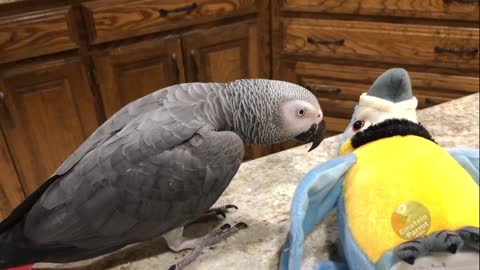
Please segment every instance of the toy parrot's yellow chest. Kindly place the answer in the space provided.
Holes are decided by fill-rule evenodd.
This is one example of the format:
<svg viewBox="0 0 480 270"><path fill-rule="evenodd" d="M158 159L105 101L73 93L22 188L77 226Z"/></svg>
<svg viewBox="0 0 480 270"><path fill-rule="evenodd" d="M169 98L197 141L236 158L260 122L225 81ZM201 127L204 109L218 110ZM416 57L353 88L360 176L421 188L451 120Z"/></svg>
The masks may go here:
<svg viewBox="0 0 480 270"><path fill-rule="evenodd" d="M429 140L416 136L396 136L368 143L354 151L357 157L357 162L346 175L344 183L344 192L345 208L349 227L355 240L371 261L376 262L384 253L406 240L397 235L392 225L391 219L393 213L398 206L408 201L414 201L422 204L427 208L431 221L427 234L440 230L455 230L465 226L472 226L479 227L479 186L472 178L450 155L447 151Z"/></svg>

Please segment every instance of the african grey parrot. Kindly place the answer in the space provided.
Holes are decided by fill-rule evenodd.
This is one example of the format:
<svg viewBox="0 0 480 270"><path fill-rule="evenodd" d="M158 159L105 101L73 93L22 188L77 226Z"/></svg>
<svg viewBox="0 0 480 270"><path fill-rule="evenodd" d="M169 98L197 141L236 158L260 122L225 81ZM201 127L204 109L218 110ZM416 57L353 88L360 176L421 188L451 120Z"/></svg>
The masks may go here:
<svg viewBox="0 0 480 270"><path fill-rule="evenodd" d="M176 85L162 89L128 104L106 121L68 158L46 182L20 204L0 225L0 268L10 267L38 262L71 262L95 257L115 251L127 245L163 236L172 250L193 249L213 242L207 237L187 240L182 237L183 226L197 219L209 210L226 188L238 170L243 158L243 144L270 144L293 138L306 142L313 142L311 150L319 145L324 135L325 126L321 109L315 96L306 89L292 83L261 79L246 79L227 83L189 83ZM241 226L231 228L225 227L216 235L232 233ZM172 268L181 268L188 263L184 261Z"/></svg>

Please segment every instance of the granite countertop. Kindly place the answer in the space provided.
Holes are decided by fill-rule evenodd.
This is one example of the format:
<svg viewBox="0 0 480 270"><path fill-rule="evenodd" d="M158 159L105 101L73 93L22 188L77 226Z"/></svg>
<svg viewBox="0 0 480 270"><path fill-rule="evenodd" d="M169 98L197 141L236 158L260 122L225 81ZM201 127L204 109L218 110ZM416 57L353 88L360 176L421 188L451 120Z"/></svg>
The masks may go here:
<svg viewBox="0 0 480 270"><path fill-rule="evenodd" d="M301 146L255 160L243 163L233 181L217 203L217 205L234 204L240 208L228 214L226 219L220 219L205 225L194 225L185 231L191 235L225 223L233 224L242 220L250 226L225 241L205 250L187 269L205 270L224 269L278 269L279 253L289 228L289 212L292 195L298 183L309 170L335 156L340 136L327 138L316 150L308 153L308 145ZM435 106L418 112L418 119L431 133L435 140L443 147L479 147L479 93ZM150 269L166 269L184 255L184 253L174 253L166 250L162 239L147 242L109 256L85 267L83 262L81 269L145 270ZM333 212L307 237L304 257L306 269L317 260L328 258L328 251L332 248L337 236L335 215ZM78 264L69 267L79 269Z"/></svg>

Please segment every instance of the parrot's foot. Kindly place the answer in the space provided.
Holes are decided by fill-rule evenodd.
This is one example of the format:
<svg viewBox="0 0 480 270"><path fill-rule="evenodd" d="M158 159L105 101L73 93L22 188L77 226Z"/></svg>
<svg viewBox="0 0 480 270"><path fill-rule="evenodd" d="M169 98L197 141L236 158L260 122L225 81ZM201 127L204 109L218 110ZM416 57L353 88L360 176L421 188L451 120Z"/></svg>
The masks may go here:
<svg viewBox="0 0 480 270"><path fill-rule="evenodd" d="M229 224L225 224L218 229L203 237L198 239L193 239L185 241L183 245L182 244L183 249L193 249L183 259L170 267L169 266L169 270L179 270L183 269L192 262L200 255L202 250L206 247L216 244L224 240L237 232L242 229L246 228L247 226L245 223L241 222L236 224L232 228Z"/></svg>
<svg viewBox="0 0 480 270"><path fill-rule="evenodd" d="M477 227L468 226L468 227L461 228L458 232L458 233L463 240L466 246L475 250L480 250L480 229Z"/></svg>
<svg viewBox="0 0 480 270"><path fill-rule="evenodd" d="M451 231L444 230L442 231L435 232L429 235L410 241L401 244L395 248L394 253L401 259L409 264L413 265L415 261L419 256L423 254L427 254L431 252L437 252L448 251L453 254L454 254L463 246L464 242L461 236L455 232Z"/></svg>
<svg viewBox="0 0 480 270"><path fill-rule="evenodd" d="M197 223L200 223L204 221L210 220L219 216L221 216L226 219L226 214L230 209L234 209L238 210L238 207L232 204L228 204L219 207L215 207L210 209L202 215L199 218L188 224L189 225Z"/></svg>
<svg viewBox="0 0 480 270"><path fill-rule="evenodd" d="M394 253L402 260L412 265L414 264L415 260L421 253L425 252L425 246L423 242L418 240L409 241L401 244L395 248Z"/></svg>

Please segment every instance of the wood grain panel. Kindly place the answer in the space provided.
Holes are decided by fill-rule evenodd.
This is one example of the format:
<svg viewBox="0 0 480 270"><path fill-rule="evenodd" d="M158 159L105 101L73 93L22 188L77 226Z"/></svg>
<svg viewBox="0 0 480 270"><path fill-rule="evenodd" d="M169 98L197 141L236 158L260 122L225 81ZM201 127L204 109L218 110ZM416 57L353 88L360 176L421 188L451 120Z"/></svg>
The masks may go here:
<svg viewBox="0 0 480 270"><path fill-rule="evenodd" d="M397 24L386 23L351 21L301 19L283 19L284 29L284 37L283 52L290 54L296 54L356 60L361 61L388 62L398 64L423 65L427 66L453 68L460 70L479 70L479 28L469 28Z"/></svg>
<svg viewBox="0 0 480 270"><path fill-rule="evenodd" d="M174 37L170 38L156 38L125 44L115 45L92 52L96 71L96 75L100 88L106 116L109 117L125 105L152 92L168 86L184 82L185 80L182 53L180 45L180 39Z"/></svg>
<svg viewBox="0 0 480 270"><path fill-rule="evenodd" d="M75 48L78 46L72 41L68 23L69 7L60 7L54 9L22 14L0 18L0 64L12 61Z"/></svg>
<svg viewBox="0 0 480 270"><path fill-rule="evenodd" d="M0 91L4 91L6 96L6 104L11 116L11 121L0 120L3 129L25 191L28 195L32 192L57 169L57 167L99 126L96 117L94 100L89 89L86 74L81 65L78 58L68 58L19 66L1 72Z"/></svg>
<svg viewBox="0 0 480 270"><path fill-rule="evenodd" d="M116 39L150 33L157 31L184 26L201 23L227 17L249 14L255 12L255 0L153 0L147 1L143 0L139 1L119 0L107 0L105 1L92 1L83 3L85 18L86 16L90 39L92 43L98 43Z"/></svg>
<svg viewBox="0 0 480 270"><path fill-rule="evenodd" d="M348 82L354 82L357 86L355 91L349 92L343 91L334 98L339 99L352 99L357 100L361 90L368 90L369 86L374 82L377 77L387 70L382 68L365 67L349 65L337 65L297 61L294 68L297 75L303 81L302 83L308 87L308 83L318 83L322 80L331 81L342 83L341 81ZM413 71L408 71L411 78L414 91L421 90L429 92L433 95L441 95L450 92L454 96L456 92L460 95L468 95L479 91L479 77L473 77L442 74ZM337 87L331 84L324 87L332 89ZM343 89L343 85L339 83L339 88Z"/></svg>
<svg viewBox="0 0 480 270"><path fill-rule="evenodd" d="M23 191L12 160L2 133L0 129L0 132L0 198L0 221L7 217L10 212L25 198Z"/></svg>
<svg viewBox="0 0 480 270"><path fill-rule="evenodd" d="M479 2L474 0L470 1L454 0L357 0L283 0L283 11L295 11L316 12L340 14L348 14L371 15L409 17L441 19L449 19L469 21L476 21L479 17Z"/></svg>

